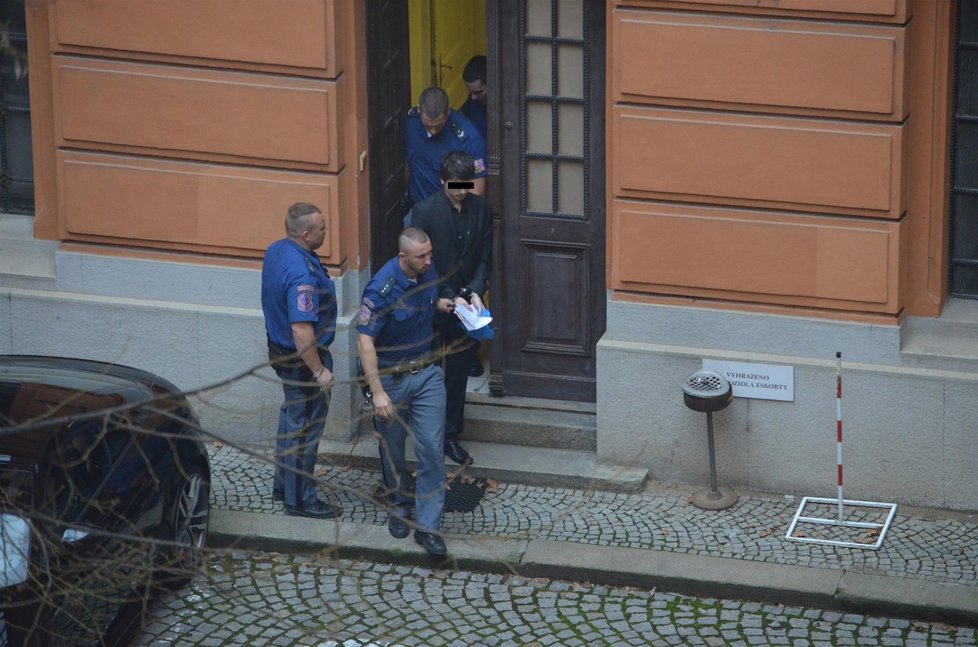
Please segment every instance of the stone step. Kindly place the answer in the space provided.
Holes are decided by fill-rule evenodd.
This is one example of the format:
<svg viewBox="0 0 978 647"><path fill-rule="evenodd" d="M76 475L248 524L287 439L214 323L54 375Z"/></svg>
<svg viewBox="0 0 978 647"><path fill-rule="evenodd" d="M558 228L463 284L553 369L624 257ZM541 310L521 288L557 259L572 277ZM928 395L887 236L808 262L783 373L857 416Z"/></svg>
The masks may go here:
<svg viewBox="0 0 978 647"><path fill-rule="evenodd" d="M901 356L908 364L920 367L971 372L978 370L978 301L970 300L950 299L939 318L911 317L905 322L902 335Z"/></svg>
<svg viewBox="0 0 978 647"><path fill-rule="evenodd" d="M491 478L499 481L549 487L605 490L619 492L636 492L643 488L648 476L648 469L602 464L594 452L475 441L467 442L464 447L473 455L474 463L464 469L466 474L480 478ZM377 440L371 435L364 435L354 442L322 440L319 447L320 461L325 464L342 465L379 471L380 465ZM410 465L416 464L409 440L407 453ZM454 471L462 468L446 460L446 467Z"/></svg>
<svg viewBox="0 0 978 647"><path fill-rule="evenodd" d="M57 242L33 239L33 217L25 215L0 213L0 274L35 279L53 279L55 275L55 256L58 246Z"/></svg>
<svg viewBox="0 0 978 647"><path fill-rule="evenodd" d="M597 424L594 403L582 403L514 397L497 398L470 392L467 396L465 412L465 428L462 440L467 443L474 441L559 449L596 451ZM364 417L359 427L360 436L369 435L372 429L369 417Z"/></svg>
<svg viewBox="0 0 978 647"><path fill-rule="evenodd" d="M463 438L467 441L477 441L558 449L595 451L597 431L596 416L594 412L571 406L563 407L554 400L552 405L541 405L539 400L504 398L490 398L469 393L465 410L466 418Z"/></svg>

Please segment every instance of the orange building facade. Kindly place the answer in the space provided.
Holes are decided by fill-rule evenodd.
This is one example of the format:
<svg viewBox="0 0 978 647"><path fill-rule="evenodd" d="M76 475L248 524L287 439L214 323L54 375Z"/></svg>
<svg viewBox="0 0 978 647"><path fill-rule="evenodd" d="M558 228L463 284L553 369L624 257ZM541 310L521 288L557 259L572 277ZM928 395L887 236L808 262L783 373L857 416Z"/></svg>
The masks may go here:
<svg viewBox="0 0 978 647"><path fill-rule="evenodd" d="M961 509L974 509L978 399L977 309L948 294L956 3L949 0L553 0L491 0L486 5L490 87L510 87L490 102L489 195L497 210L497 318L502 322L492 350L493 395L591 401L597 418L596 457L603 465L647 468L653 479L692 483L704 481L706 448L702 416L683 407L680 384L705 361L791 368L791 401L741 396L717 417L719 474L730 485L777 492L831 495L835 484L835 352L845 359L851 486L861 497ZM393 253L378 247L376 150L367 117L383 88L372 84L373 29L367 4L350 0L244 0L230 4L216 0L28 0L27 7L38 254L54 254L51 273L1 279L11 351L77 354L143 365L199 392L206 424L245 443L271 438L280 393L266 368L257 286L263 249L282 234L285 207L298 200L317 203L327 217L329 237L320 254L338 285L342 313L334 353L343 385L334 396L328 435L341 442L356 436L359 396L350 385L356 304L371 267ZM551 18L552 76L553 177L584 164L583 214L562 215L568 183L553 185L552 227L514 238L536 186L528 180L539 92L531 90L541 36L525 37L546 4ZM585 298L565 330L550 312L509 318L516 288L505 283L518 266L556 274L545 279ZM568 143L556 124L559 109L584 105L581 134ZM582 258L592 264L580 275L559 270ZM577 73L579 92L561 86ZM550 356L556 385L546 391ZM559 236L586 222L574 239Z"/></svg>

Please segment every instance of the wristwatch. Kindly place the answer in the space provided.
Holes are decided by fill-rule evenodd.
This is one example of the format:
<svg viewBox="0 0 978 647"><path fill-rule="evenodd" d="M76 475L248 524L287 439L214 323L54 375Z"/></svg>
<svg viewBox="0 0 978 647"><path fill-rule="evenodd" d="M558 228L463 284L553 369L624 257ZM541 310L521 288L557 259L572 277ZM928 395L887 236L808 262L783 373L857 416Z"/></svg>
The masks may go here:
<svg viewBox="0 0 978 647"><path fill-rule="evenodd" d="M457 297L463 298L470 303L473 292L470 288L464 287L459 290Z"/></svg>

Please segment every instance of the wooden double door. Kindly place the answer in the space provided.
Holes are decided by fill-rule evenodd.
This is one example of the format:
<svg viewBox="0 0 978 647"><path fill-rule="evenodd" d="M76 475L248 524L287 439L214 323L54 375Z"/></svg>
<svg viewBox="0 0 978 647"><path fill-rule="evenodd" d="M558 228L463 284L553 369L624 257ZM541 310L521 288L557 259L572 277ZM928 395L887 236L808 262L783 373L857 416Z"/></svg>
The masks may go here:
<svg viewBox="0 0 978 647"><path fill-rule="evenodd" d="M496 221L496 243L490 301L497 333L491 345L490 387L493 394L594 402L596 369L595 346L605 328L604 72L605 68L605 8L599 0L500 0L486 3L489 106L488 161L488 190ZM370 173L371 262L373 270L394 254L401 223L396 203L404 187L403 117L412 102L408 85L410 60L406 1L370 0L367 14L369 159Z"/></svg>

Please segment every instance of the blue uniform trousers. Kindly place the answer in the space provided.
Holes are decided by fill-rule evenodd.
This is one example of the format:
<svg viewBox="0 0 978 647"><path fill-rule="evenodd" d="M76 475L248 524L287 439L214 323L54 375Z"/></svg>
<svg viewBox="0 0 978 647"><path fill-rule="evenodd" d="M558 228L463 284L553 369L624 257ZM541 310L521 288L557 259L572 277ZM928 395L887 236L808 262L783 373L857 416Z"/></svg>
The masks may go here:
<svg viewBox="0 0 978 647"><path fill-rule="evenodd" d="M273 489L283 493L285 504L294 507L310 505L317 501L314 472L318 449L328 411L329 398L314 380L308 368L304 366L294 368L276 367L276 372L283 381L284 400L280 410L279 423L276 438L276 465ZM332 363L330 354L324 352L324 364L331 368Z"/></svg>
<svg viewBox="0 0 978 647"><path fill-rule="evenodd" d="M393 515L408 517L412 502L416 505L416 522L421 529L431 532L439 531L445 498L444 429L446 397L443 370L435 365L431 365L416 373L406 373L396 378L382 372L381 381L395 409L395 416L389 422L375 418L375 427L380 436L380 452L384 484L390 495ZM414 501L404 486L407 482L408 473L405 464L405 450L408 425L410 425L414 451L418 461Z"/></svg>

